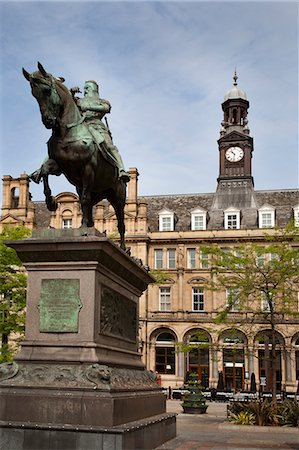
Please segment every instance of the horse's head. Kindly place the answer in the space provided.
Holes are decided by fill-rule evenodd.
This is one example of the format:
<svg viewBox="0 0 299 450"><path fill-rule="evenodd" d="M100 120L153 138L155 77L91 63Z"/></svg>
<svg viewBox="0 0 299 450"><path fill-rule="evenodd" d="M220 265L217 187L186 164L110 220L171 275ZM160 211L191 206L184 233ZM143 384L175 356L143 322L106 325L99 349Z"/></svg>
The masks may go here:
<svg viewBox="0 0 299 450"><path fill-rule="evenodd" d="M61 101L56 88L56 81L54 77L46 71L40 63L38 63L38 68L39 70L30 74L23 67L23 74L25 78L29 81L31 88L32 94L36 99L39 105L41 113L43 123L47 129L53 128L55 125L60 114Z"/></svg>

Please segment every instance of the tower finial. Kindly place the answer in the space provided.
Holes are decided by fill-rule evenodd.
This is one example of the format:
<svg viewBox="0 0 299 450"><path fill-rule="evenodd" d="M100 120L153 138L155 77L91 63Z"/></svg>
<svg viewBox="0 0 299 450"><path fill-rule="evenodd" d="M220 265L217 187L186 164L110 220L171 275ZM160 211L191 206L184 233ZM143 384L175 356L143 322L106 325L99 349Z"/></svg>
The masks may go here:
<svg viewBox="0 0 299 450"><path fill-rule="evenodd" d="M234 78L233 76L234 82L234 86L237 86L237 82L238 78L236 70L236 69L235 67Z"/></svg>

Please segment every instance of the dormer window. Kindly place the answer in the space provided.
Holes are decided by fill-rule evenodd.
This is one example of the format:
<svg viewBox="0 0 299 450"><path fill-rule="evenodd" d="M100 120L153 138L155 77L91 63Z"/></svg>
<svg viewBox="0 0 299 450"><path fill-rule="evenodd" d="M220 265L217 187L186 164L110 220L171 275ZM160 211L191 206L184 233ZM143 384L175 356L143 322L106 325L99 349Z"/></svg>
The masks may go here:
<svg viewBox="0 0 299 450"><path fill-rule="evenodd" d="M67 209L62 212L62 228L64 229L68 228L72 228L72 211L68 209Z"/></svg>
<svg viewBox="0 0 299 450"><path fill-rule="evenodd" d="M260 208L258 212L259 214L259 228L270 228L275 226L275 208L269 205L264 205L264 206Z"/></svg>
<svg viewBox="0 0 299 450"><path fill-rule="evenodd" d="M207 214L206 211L200 208L197 209L192 211L191 214L191 229L192 231L199 230L206 230L206 218Z"/></svg>
<svg viewBox="0 0 299 450"><path fill-rule="evenodd" d="M239 229L240 227L240 210L233 208L229 208L224 211L224 221L225 229Z"/></svg>
<svg viewBox="0 0 299 450"><path fill-rule="evenodd" d="M172 211L166 210L162 210L159 214L159 231L174 231L174 214Z"/></svg>
<svg viewBox="0 0 299 450"><path fill-rule="evenodd" d="M295 208L294 206L294 223L295 227L299 227L299 206L298 204Z"/></svg>

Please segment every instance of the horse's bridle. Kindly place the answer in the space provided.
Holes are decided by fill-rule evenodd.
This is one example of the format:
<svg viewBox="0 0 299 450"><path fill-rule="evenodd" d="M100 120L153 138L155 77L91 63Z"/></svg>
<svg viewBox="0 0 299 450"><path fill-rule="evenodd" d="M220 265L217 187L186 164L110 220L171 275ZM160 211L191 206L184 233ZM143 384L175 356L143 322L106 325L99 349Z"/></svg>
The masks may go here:
<svg viewBox="0 0 299 450"><path fill-rule="evenodd" d="M61 98L58 92L56 87L56 83L55 79L53 75L49 74L49 75L51 82L50 89L51 87L51 99L54 106L55 104L55 113L54 117L55 123L56 123L59 116L59 108L56 108L61 105Z"/></svg>
<svg viewBox="0 0 299 450"><path fill-rule="evenodd" d="M56 83L57 81L54 76L49 74L51 79L51 93L52 95L52 91L56 97L56 99L55 100L59 99L59 101L61 101L61 97L58 92L57 90ZM84 120L84 117L82 116L79 121L68 124L66 124L66 128L69 129L81 124ZM59 104L59 103L55 101L55 104ZM56 116L55 121L57 121L57 117Z"/></svg>

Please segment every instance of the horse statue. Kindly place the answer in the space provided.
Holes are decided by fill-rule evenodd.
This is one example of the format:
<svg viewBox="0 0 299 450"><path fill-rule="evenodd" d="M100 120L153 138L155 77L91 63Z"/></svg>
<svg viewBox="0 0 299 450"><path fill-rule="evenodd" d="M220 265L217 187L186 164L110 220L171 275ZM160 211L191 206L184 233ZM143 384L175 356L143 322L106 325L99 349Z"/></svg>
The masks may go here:
<svg viewBox="0 0 299 450"><path fill-rule="evenodd" d="M52 134L47 144L48 148L48 157L41 167L38 182L42 177L46 204L49 210L54 212L57 208L56 200L51 193L48 179L49 175L64 175L70 183L76 187L80 202L83 216L81 227L93 227L93 206L103 199L107 199L114 208L117 218L121 249L125 249L125 238L124 211L126 196L126 181L119 177L117 167L105 156L106 152L98 147L102 145L97 143L90 132L78 107L71 93L63 83L63 79L56 78L45 70L39 62L37 71L30 74L23 67L23 75L30 83L32 94L36 99L39 105L42 121L45 127L52 130Z"/></svg>

